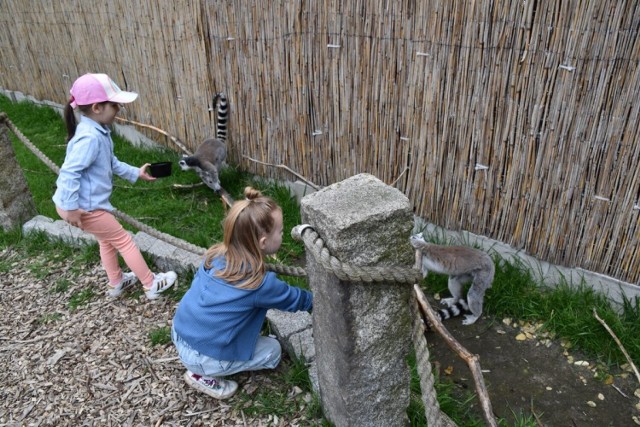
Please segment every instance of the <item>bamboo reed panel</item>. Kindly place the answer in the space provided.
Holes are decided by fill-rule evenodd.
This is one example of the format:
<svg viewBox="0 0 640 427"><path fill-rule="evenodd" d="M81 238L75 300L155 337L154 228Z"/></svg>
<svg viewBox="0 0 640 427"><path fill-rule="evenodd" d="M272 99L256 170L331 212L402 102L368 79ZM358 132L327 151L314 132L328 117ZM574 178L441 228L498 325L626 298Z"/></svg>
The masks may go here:
<svg viewBox="0 0 640 427"><path fill-rule="evenodd" d="M640 129L639 4L633 1L493 2L356 0L315 2L272 1L266 6L257 2L155 1L90 3L78 1L6 0L0 3L0 87L65 104L72 81L84 72L106 72L124 88L141 93L139 99L126 107L125 117L164 129L193 149L214 131L213 95L223 90L230 99L229 162L265 177L292 179L285 171L246 160L246 156L271 164L285 164L318 185L327 185L366 171L389 183L401 176L395 185L409 197L421 217L449 229L466 230L500 240L550 262L599 272L633 283L640 283L640 145L635 141ZM146 136L168 143L146 129Z"/></svg>

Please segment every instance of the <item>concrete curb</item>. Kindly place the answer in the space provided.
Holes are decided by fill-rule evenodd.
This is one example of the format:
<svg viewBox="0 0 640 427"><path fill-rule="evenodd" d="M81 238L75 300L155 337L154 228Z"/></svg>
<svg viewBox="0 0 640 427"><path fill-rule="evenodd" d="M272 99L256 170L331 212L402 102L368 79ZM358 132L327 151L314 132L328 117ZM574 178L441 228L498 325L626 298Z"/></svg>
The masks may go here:
<svg viewBox="0 0 640 427"><path fill-rule="evenodd" d="M315 364L315 349L313 341L311 315L306 312L289 313L276 310L268 310L267 318L274 333L290 357L305 361L309 369L309 375L314 392L318 392L318 385L317 372ZM199 267L202 257L172 245L142 232L137 232L133 237L140 250L150 255L160 270L174 270L179 274L194 271ZM60 220L54 220L44 216L38 215L23 225L23 233L27 235L34 232L42 232L55 239L59 239L71 245L76 247L94 243L96 239L91 235ZM182 286L190 286L190 284L182 284Z"/></svg>

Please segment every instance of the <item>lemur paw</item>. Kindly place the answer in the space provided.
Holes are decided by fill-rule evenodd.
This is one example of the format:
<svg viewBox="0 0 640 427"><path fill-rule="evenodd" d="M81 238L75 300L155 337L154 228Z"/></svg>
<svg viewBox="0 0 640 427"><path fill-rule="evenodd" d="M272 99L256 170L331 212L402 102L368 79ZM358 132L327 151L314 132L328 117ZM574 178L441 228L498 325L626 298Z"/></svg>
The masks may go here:
<svg viewBox="0 0 640 427"><path fill-rule="evenodd" d="M465 318L462 323L464 325L470 325L476 322L479 317L480 316L470 315L465 315Z"/></svg>
<svg viewBox="0 0 640 427"><path fill-rule="evenodd" d="M446 305L447 307L451 307L459 300L455 298L443 298L440 303L443 305Z"/></svg>

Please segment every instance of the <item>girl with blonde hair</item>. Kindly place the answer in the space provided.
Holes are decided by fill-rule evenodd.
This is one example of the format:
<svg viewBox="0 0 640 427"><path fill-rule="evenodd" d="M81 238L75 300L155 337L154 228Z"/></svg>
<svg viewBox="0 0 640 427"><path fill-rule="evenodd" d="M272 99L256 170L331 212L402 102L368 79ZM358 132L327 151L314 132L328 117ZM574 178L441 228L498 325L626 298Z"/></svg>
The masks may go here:
<svg viewBox="0 0 640 427"><path fill-rule="evenodd" d="M183 377L190 386L220 400L232 396L237 390L237 382L222 378L239 372L275 368L281 359L281 347L277 339L259 335L268 309L277 309L290 312L311 310L313 297L310 292L287 284L276 277L275 273L266 271L264 257L276 253L282 243L283 223L282 209L270 198L248 186L244 192L246 199L234 202L223 222L224 241L209 248L191 286L182 299L173 319L172 338L182 362L187 369Z"/></svg>

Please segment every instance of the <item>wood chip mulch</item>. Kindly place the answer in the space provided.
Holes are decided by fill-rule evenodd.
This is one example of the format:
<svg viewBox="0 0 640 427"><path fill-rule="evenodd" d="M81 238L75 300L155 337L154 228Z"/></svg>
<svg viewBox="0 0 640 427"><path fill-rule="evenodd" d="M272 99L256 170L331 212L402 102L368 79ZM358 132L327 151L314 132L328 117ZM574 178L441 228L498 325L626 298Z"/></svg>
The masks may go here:
<svg viewBox="0 0 640 427"><path fill-rule="evenodd" d="M142 294L124 295L116 299L105 297L106 276L100 265L78 266L68 261L51 261L47 256L27 257L9 248L0 251L0 262L11 267L0 270L0 305L2 314L0 328L0 426L158 426L163 425L186 426L233 426L312 425L316 423L301 416L288 420L271 413L253 418L246 414L256 392L271 387L294 396L301 391L282 384L280 371L241 374L234 376L241 388L237 395L225 402L213 399L190 388L181 378L184 372L172 343L152 346L149 335L151 331L169 327L177 302L163 298L150 302ZM72 296L90 288L95 294L88 304L72 309L69 304ZM68 288L61 292L57 286L67 283Z"/></svg>

